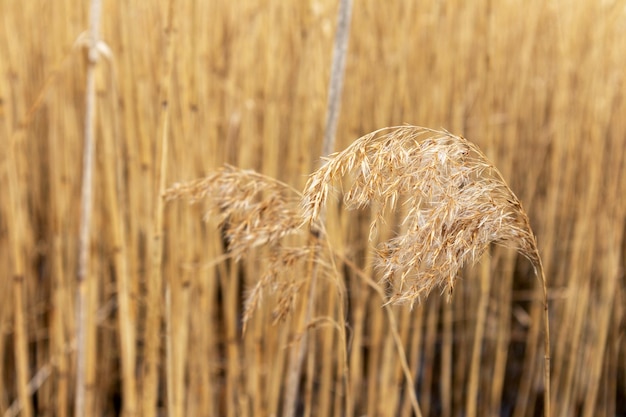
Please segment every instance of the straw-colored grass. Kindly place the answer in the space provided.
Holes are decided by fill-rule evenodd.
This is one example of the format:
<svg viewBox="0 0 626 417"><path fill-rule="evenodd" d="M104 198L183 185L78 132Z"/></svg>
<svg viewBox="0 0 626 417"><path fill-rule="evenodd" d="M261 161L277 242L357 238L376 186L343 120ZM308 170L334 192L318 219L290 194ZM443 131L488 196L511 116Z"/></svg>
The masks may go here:
<svg viewBox="0 0 626 417"><path fill-rule="evenodd" d="M297 262L307 261L316 248L310 245L299 248L280 248L280 240L308 223L315 237L325 228L319 222L330 192L345 176L352 177L352 182L343 199L347 210L375 206L374 220L369 227L371 240L379 222L383 221L385 211L396 211L398 200L404 205L403 232L384 243L377 252L381 268L381 281L393 283L394 293L389 297L380 295L385 303L414 302L426 297L435 286L451 295L461 269L466 262L475 264L492 243L514 246L531 261L535 271L540 271L544 289L545 329L546 388L550 383L550 354L547 288L537 245L526 214L517 198L496 169L477 146L464 138L446 132L411 126L379 129L358 139L345 150L329 156L325 164L311 175L302 194L285 184L251 171L238 170L228 166L202 179L175 185L165 192L164 199L171 200L184 198L194 203L207 198L210 209L204 217L209 220L217 218L217 227L226 239L229 256L239 260L259 245L268 244L272 249L267 268L248 296L243 317L244 329L254 309L260 305L265 287L273 288L280 295L273 315L281 318L291 310L303 281L294 280L289 273ZM403 351L400 347L400 355L409 385L412 380ZM298 210L294 195L302 195L302 210ZM288 284L278 279L279 273L289 276ZM397 328L393 314L389 318L392 329ZM550 416L549 402L545 401L545 415ZM422 416L416 400L414 406L416 414ZM401 340L394 334L396 345L401 346Z"/></svg>
<svg viewBox="0 0 626 417"><path fill-rule="evenodd" d="M0 200L0 405L1 414L73 416L77 397L78 273L80 248L89 247L85 335L84 415L280 416L290 413L306 416L398 416L425 415L497 415L523 417L542 414L545 405L544 294L549 300L552 416L618 416L626 413L626 368L624 342L626 193L626 82L626 11L620 1L525 2L453 1L352 2L344 79L332 151L352 149L320 166L328 105L339 1L102 1L98 65L92 68L94 157L89 242L79 244L85 130L88 63L83 41L90 26L89 2L0 2L0 185L5 192ZM163 191L175 183L186 184L220 173L250 179L230 186L249 188L251 204L220 225L219 193L212 188L194 205L164 200ZM351 169L329 180L323 219L311 231L302 217L299 194L314 171L320 175L358 147L365 151ZM384 147L390 134L410 156L443 145L452 152L447 172L434 156L421 158L425 166L380 160L397 171L374 179L377 158L394 154ZM470 184L463 184L464 170L448 178L449 190L428 176L432 191L407 192L430 160L435 173L450 174L469 163ZM237 230L236 222L249 215L263 223L270 215L279 221L263 232L254 223ZM533 268L537 247L549 285L547 295ZM485 155L466 149L442 128L471 139ZM413 142L408 124L433 127ZM459 222L439 220L454 212ZM424 224L438 225L425 237ZM384 126L400 126L366 136ZM477 211L464 203L478 200ZM258 239L245 240L256 229Z"/></svg>

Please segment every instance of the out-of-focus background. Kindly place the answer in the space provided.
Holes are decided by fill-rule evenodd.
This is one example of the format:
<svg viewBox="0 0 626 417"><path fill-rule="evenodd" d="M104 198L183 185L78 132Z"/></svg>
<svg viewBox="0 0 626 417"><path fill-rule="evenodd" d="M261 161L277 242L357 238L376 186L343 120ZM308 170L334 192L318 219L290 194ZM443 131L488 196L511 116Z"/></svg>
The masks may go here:
<svg viewBox="0 0 626 417"><path fill-rule="evenodd" d="M0 1L0 354L0 410L6 415L71 416L78 391L85 405L85 416L282 416L295 345L304 340L295 415L312 416L412 416L409 389L415 389L423 416L541 416L544 397L541 285L528 262L511 251L494 248L488 257L489 286L474 269L465 272L450 302L436 291L420 305L392 307L415 386L407 387L381 297L347 267L338 265L342 281L320 279L313 298L304 289L295 295L296 306L310 305L310 320L302 326L302 311L273 324L276 299L271 294L264 298L242 332L243 299L261 275L263 252L253 260L223 260L223 238L203 218L203 205L161 204L159 174L166 185L201 177L226 163L260 172L301 189L321 156L338 1L181 0L140 2L103 0L99 54L95 69L95 154L90 246L84 283L79 285L81 194L86 116L87 55L89 2ZM528 212L548 277L552 344L552 407L554 416L626 416L625 282L626 220L626 3L618 0L439 1L354 1L336 151L377 128L406 123L445 129L476 142L499 169ZM366 273L375 274L363 263L369 246L364 237L368 216L348 214L334 231L334 238ZM78 340L79 292L87 314ZM76 368L79 349L86 367ZM477 319L481 307L487 312L484 322Z"/></svg>

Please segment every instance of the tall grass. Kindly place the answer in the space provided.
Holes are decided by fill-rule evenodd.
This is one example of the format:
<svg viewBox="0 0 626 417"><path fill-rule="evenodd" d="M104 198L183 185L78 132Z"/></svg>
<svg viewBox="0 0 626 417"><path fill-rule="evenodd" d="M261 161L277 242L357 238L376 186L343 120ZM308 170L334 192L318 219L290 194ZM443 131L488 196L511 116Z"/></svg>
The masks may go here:
<svg viewBox="0 0 626 417"><path fill-rule="evenodd" d="M300 341L306 344L296 397L295 415L326 416L352 415L411 416L418 402L422 415L537 415L543 408L543 289L530 263L508 248L487 246L477 268L460 270L451 301L434 293L414 306L382 303L402 282L377 283L378 261L368 242L372 222L377 221L375 244L397 237L412 206L398 203L395 210L379 211L379 205L348 212L340 200L327 200L324 245L302 231L281 235L280 246L242 246L239 260L228 250L228 233L237 223L214 217L201 221L220 195L214 194L191 206L162 200L162 187L205 177L226 164L271 178L294 190L303 190L309 174L319 167L338 2L183 1L178 2L102 2L100 37L111 53L95 67L95 153L90 264L90 329L97 360L89 361L87 415L144 415L149 412L190 415L282 416L292 348ZM369 0L353 4L348 54L335 149L346 149L355 139L382 127L412 124L445 129L472 139L497 167L527 211L548 280L551 332L551 407L553 416L612 416L626 414L626 370L624 344L624 268L626 232L625 83L626 10L621 2L577 0L566 5L555 2L397 2L391 5ZM90 26L88 5L65 1L53 2L0 2L0 142L0 180L4 194L0 206L0 407L4 415L72 415L77 392L76 302L87 64L76 40ZM401 255L405 242L392 241L391 252ZM272 192L259 188L254 201L262 201ZM315 287L303 278L318 274ZM403 289L414 284L408 274ZM166 116L161 102L168 96ZM280 201L265 206L274 211Z"/></svg>

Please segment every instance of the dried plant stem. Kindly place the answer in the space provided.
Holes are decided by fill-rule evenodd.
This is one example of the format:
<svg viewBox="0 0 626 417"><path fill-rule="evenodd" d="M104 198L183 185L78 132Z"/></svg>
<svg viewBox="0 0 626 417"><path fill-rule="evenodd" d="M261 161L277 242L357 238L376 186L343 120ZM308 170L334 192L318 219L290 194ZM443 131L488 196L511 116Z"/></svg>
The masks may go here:
<svg viewBox="0 0 626 417"><path fill-rule="evenodd" d="M102 150L105 160L103 168L105 200L108 204L108 213L111 226L109 230L112 244L112 258L116 281L118 312L117 316L119 329L120 356L122 377L122 389L123 395L122 416L127 417L134 417L137 413L137 387L135 374L136 362L136 342L135 315L132 307L131 296L131 282L128 261L128 246L125 235L126 225L122 213L124 212L123 195L124 184L122 180L121 152L119 152L120 139L117 120L112 123L102 123ZM118 103L115 85L115 68L111 60L111 87L112 98L109 100L112 108L110 114L115 115L115 107Z"/></svg>
<svg viewBox="0 0 626 417"><path fill-rule="evenodd" d="M453 393L453 380L452 376L453 364L453 345L454 341L453 336L453 311L450 304L442 306L443 314L442 346L441 351L442 360L441 361L441 393L442 397L441 406L442 408L441 417L449 417L452 415Z"/></svg>
<svg viewBox="0 0 626 417"><path fill-rule="evenodd" d="M90 25L89 48L87 56L86 95L83 166L81 196L78 269L77 274L77 360L76 370L77 374L75 405L75 415L80 416L91 415L91 410L86 409L89 394L87 384L88 337L87 332L96 329L88 329L89 315L88 311L90 298L89 293L90 286L88 280L93 279L90 275L90 267L89 258L91 234L93 197L93 185L95 146L95 120L96 110L95 73L98 61L99 24L101 9L101 0L92 0L90 12Z"/></svg>
<svg viewBox="0 0 626 417"><path fill-rule="evenodd" d="M334 151L335 137L340 112L341 96L345 71L346 59L349 38L351 14L352 14L352 0L340 0L339 5L337 27L334 45L327 106L326 111L326 124L323 144L322 155L326 156Z"/></svg>
<svg viewBox="0 0 626 417"><path fill-rule="evenodd" d="M408 364L405 351L402 342L402 340L398 332L398 325L391 305L385 302L384 307L389 322L390 328L395 345L398 352L398 356L401 363L401 367L407 384L407 390L411 403L413 411L417 417L421 417L422 415L418 400L415 391L414 379ZM371 286L376 285L377 292L383 301L385 300L385 296L381 288L374 283L371 279L367 282Z"/></svg>
<svg viewBox="0 0 626 417"><path fill-rule="evenodd" d="M18 172L16 164L16 144L13 140L8 146L8 154L7 159L8 169L9 197L10 201L8 213L8 227L11 244L11 256L13 260L13 296L14 318L14 349L18 398L22 406L23 416L28 417L32 416L33 412L28 391L28 344L24 308L24 299L26 275L23 245L24 221L22 217L26 211L24 207L18 179Z"/></svg>
<svg viewBox="0 0 626 417"><path fill-rule="evenodd" d="M340 272L341 268L336 265L335 258L331 256L330 261L335 279L335 287L330 291L327 301L327 314L332 317L336 314L339 321L339 345L341 354L337 354L337 361L335 365L335 380L343 383L335 389L335 400L334 405L335 415L352 415L354 407L353 402L350 376L348 366L348 338L346 332L348 326L345 322L346 318L345 308L346 304L346 285ZM320 230L324 238L324 244L328 253L345 253L344 240L340 237L346 235L349 222L345 221L345 217L337 212L330 216L326 225ZM336 336L326 331L323 336L322 357L328 357L337 351ZM331 369L332 361L323 361L320 380L324 384L324 377L328 378L326 385L333 386ZM321 392L318 412L325 413L324 402L326 398L325 394ZM330 236L327 230L340 231L339 236ZM340 404L343 398L343 413L339 413L342 409Z"/></svg>
<svg viewBox="0 0 626 417"><path fill-rule="evenodd" d="M441 297L433 297L432 301L425 307L424 334L423 338L425 342L420 363L428 364L435 363L436 352L437 348L435 344L431 343L426 343L426 341L431 341L436 339L439 332L439 320L438 313L441 309L441 305L443 301ZM425 415L431 415L431 411L437 406L434 399L427 389L420 390L420 405ZM420 373L420 387L428 387L433 386L435 377L435 368L430 366L424 366L422 369L418 368Z"/></svg>
<svg viewBox="0 0 626 417"><path fill-rule="evenodd" d="M502 258L502 277L497 284L497 288L494 297L497 302L498 321L495 345L494 365L490 397L490 403L489 414L494 415L498 413L502 406L502 400L508 356L508 348L511 338L510 331L511 311L512 302L511 297L513 285L514 271L514 265L517 255L510 250Z"/></svg>
<svg viewBox="0 0 626 417"><path fill-rule="evenodd" d="M488 260L484 259L480 266L481 290L475 328L469 377L466 410L468 417L475 417L477 414L477 402L479 390L479 379L481 359L482 345L489 301L490 285L490 269Z"/></svg>
<svg viewBox="0 0 626 417"><path fill-rule="evenodd" d="M413 370L414 374L418 374L416 370L420 368L419 367L421 352L421 344L423 337L422 331L417 331L417 329L422 329L424 321L424 309L419 309L411 319L413 321L412 326L413 332L409 342L410 349L409 354L411 361L408 368ZM411 396L404 396L401 417L412 417L415 413L413 411L413 401Z"/></svg>
<svg viewBox="0 0 626 417"><path fill-rule="evenodd" d="M174 377L175 370L174 360L174 350L173 346L174 342L172 335L172 319L171 315L172 309L172 285L168 282L165 287L164 300L165 314L165 340L166 346L165 350L166 354L165 361L165 366L167 378L166 381L166 401L168 413L169 416L176 416Z"/></svg>
<svg viewBox="0 0 626 417"><path fill-rule="evenodd" d="M383 307L385 311L392 335L398 354L401 366L407 386L408 395L411 401L413 412L416 417L422 417L421 411L414 387L414 378L409 367L402 341L398 331L398 325L390 303L389 303L385 294L382 288L368 276L361 271L352 261L345 257L341 256L342 261L348 266L369 286L378 294L383 302Z"/></svg>
<svg viewBox="0 0 626 417"><path fill-rule="evenodd" d="M315 248L311 253L308 262L308 267L310 279L306 280L305 289L307 296L306 306L304 310L300 309L296 316L294 328L295 328L294 340L289 353L289 368L287 376L286 390L283 402L283 417L295 417L295 412L299 389L299 384L303 362L305 356L308 337L307 325L311 320L315 303L314 303L317 286L317 280L318 268L315 259L319 250L319 246L315 244Z"/></svg>
<svg viewBox="0 0 626 417"><path fill-rule="evenodd" d="M550 359L551 355L550 350L550 334L549 315L548 294L547 283L542 262L539 257L540 270L543 295L543 309L544 345L544 417L551 417L551 386L550 388L551 380Z"/></svg>
<svg viewBox="0 0 626 417"><path fill-rule="evenodd" d="M53 347L53 354L57 358L56 363L57 377L56 394L56 398L58 410L58 417L67 417L69 409L68 405L69 377L68 373L69 365L68 357L65 353L66 339L66 331L63 318L64 314L64 306L68 305L67 300L67 285L65 279L65 272L62 263L61 236L56 235L52 244L54 253L53 258L54 280L53 284L55 288L54 297L54 312L53 333L52 337L54 342Z"/></svg>
<svg viewBox="0 0 626 417"><path fill-rule="evenodd" d="M163 224L164 202L161 196L165 189L167 173L167 166L170 119L170 90L174 61L174 38L176 33L174 0L170 0L168 4L167 21L164 31L164 59L160 84L161 94L159 98L159 121L157 133L157 151L155 173L155 183L156 188L153 203L154 211L152 221L152 234L150 242L150 263L147 289L146 346L144 354L144 370L142 415L152 417L156 415L158 381L159 377L159 355L161 344L160 330L163 281L162 271L163 251ZM166 321L170 318L166 315Z"/></svg>
<svg viewBox="0 0 626 417"><path fill-rule="evenodd" d="M176 362L175 363L175 392L174 402L175 406L173 415L181 417L186 415L185 411L186 373L186 364L188 360L187 349L188 351L189 329L189 315L191 307L190 299L191 291L190 277L185 277L185 279L181 284L179 306L179 310L181 314L180 323L174 330L174 345Z"/></svg>
<svg viewBox="0 0 626 417"><path fill-rule="evenodd" d="M233 262L228 269L223 267L220 273L222 290L226 296L223 303L222 308L225 319L225 339L228 341L226 349L226 360L227 360L225 389L226 391L226 408L228 417L237 417L241 414L239 411L239 402L237 396L242 367L241 364L241 357L239 325L240 315L238 308L238 298L240 290L240 285L238 277L238 266Z"/></svg>

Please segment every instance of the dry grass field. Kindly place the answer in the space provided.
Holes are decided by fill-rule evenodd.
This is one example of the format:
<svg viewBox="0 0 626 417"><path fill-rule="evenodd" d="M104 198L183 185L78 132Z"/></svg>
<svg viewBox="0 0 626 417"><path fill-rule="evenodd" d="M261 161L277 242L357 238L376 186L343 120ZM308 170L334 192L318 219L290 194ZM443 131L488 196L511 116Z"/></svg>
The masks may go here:
<svg viewBox="0 0 626 417"><path fill-rule="evenodd" d="M626 416L626 2L619 0L355 1L353 7L334 152L351 147L320 169L339 1L182 0L135 2L103 0L100 11L92 14L88 1L0 1L0 411L3 416L313 416L498 416L531 417L545 414L544 293L540 271L546 275L550 329L550 404L552 417ZM367 134L385 127L407 124L449 131L424 140L443 140L451 153L435 148L438 173L452 181L454 193L422 167L413 169L411 180L401 180L407 161L426 160L427 145L396 151L406 136L390 134L389 142ZM459 183L467 155L454 135L462 135L485 152L471 161L484 162ZM467 206L491 217L455 223ZM444 244L452 225L458 228L453 246Z"/></svg>

